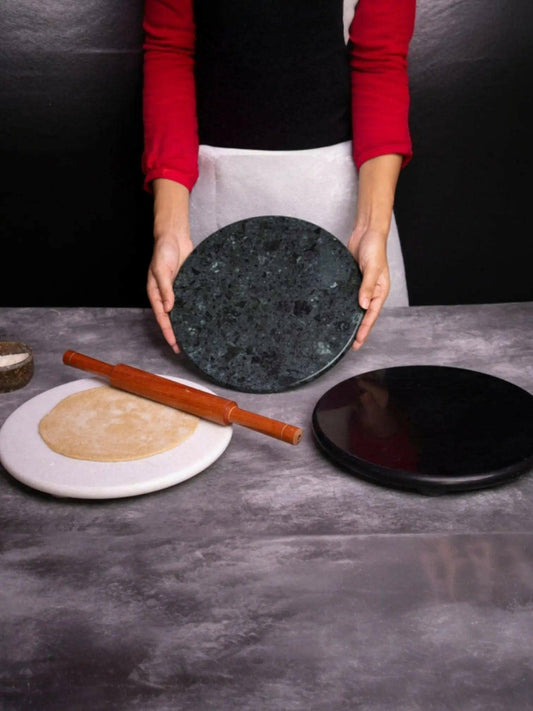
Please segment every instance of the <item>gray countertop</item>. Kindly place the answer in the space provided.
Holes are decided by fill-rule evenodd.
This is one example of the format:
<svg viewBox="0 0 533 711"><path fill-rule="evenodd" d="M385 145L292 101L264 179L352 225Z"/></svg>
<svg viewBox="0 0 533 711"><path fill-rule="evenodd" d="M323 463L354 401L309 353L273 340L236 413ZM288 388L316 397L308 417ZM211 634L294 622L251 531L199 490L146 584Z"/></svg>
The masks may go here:
<svg viewBox="0 0 533 711"><path fill-rule="evenodd" d="M394 308L383 313L363 350L351 353L321 378L292 392L269 395L237 394L215 387L241 406L306 428L303 442L295 448L236 426L230 446L215 464L191 480L157 493L133 498L93 502L56 499L21 486L0 467L0 630L0 710L113 709L152 711L198 710L377 711L488 711L533 709L533 477L527 474L502 488L434 498L372 486L333 466L314 445L309 425L314 404L323 393L342 379L373 369L406 364L454 365L497 375L533 393L533 304ZM68 347L112 363L119 362L208 384L165 345L149 310L101 308L12 308L1 311L0 340L23 340L34 349L35 375L24 389L0 395L0 426L14 409L36 394L85 375L62 365L61 356Z"/></svg>

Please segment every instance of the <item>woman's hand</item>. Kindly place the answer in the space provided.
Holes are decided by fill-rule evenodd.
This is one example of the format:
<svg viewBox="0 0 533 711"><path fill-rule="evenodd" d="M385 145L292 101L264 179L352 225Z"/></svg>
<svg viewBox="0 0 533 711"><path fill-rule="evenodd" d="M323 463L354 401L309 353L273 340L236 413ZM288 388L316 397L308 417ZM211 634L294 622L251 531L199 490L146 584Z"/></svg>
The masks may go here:
<svg viewBox="0 0 533 711"><path fill-rule="evenodd" d="M173 237L159 237L155 241L153 254L148 273L147 286L147 292L154 314L165 338L176 354L179 351L168 314L174 306L174 300L173 283L181 266L193 248L192 242L184 238L180 239Z"/></svg>
<svg viewBox="0 0 533 711"><path fill-rule="evenodd" d="M359 292L359 305L365 309L366 313L358 329L353 347L356 351L362 346L376 320L389 292L390 281L386 250L387 235L369 228L363 231L355 229L349 241L348 248L358 263L363 275L363 280Z"/></svg>
<svg viewBox="0 0 533 711"><path fill-rule="evenodd" d="M348 243L348 247L358 264L364 277L359 292L359 305L367 310L358 331L353 346L355 350L359 349L367 338L376 320L388 294L390 286L390 279L387 258L386 245L391 223L395 191L403 157L398 154L384 154L368 160L361 165L359 173L359 184L356 220L354 230Z"/></svg>
<svg viewBox="0 0 533 711"><path fill-rule="evenodd" d="M152 182L154 195L154 248L147 279L147 293L157 321L166 340L175 352L179 351L168 314L174 306L173 283L181 266L193 249L189 231L188 212L189 191L183 185L167 179L156 179Z"/></svg>

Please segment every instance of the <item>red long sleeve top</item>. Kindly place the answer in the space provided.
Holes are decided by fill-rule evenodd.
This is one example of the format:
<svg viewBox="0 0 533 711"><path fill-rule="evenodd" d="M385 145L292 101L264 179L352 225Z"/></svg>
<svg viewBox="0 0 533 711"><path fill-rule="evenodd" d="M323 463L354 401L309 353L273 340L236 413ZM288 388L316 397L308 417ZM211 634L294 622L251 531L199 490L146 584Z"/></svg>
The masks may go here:
<svg viewBox="0 0 533 711"><path fill-rule="evenodd" d="M195 80L195 55L196 35L193 0L146 0L144 21L145 43L143 112L145 135L143 166L146 189L154 178L167 178L182 184L191 190L198 176L198 127ZM407 53L414 26L416 0L359 0L349 32L348 56L351 91L351 110L353 153L357 170L366 161L379 155L394 153L403 155L403 167L413 155L408 125L409 94L407 68Z"/></svg>

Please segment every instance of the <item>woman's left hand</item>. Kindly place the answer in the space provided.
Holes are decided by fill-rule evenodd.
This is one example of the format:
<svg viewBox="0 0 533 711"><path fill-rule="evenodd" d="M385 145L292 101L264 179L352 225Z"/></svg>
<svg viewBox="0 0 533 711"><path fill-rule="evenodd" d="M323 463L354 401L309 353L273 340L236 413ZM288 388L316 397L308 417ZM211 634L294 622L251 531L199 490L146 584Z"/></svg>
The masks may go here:
<svg viewBox="0 0 533 711"><path fill-rule="evenodd" d="M387 235L370 227L363 231L356 228L352 234L348 243L348 248L359 265L363 278L359 293L359 305L365 309L366 313L358 329L353 346L353 350L358 350L366 340L379 314L390 288L390 280L386 249Z"/></svg>
<svg viewBox="0 0 533 711"><path fill-rule="evenodd" d="M390 288L390 280L386 248L392 217L395 190L402 161L402 156L398 154L384 154L368 160L361 165L359 172L359 181L357 211L354 230L348 242L348 248L360 266L363 278L359 293L359 303L366 313L357 332L353 347L357 351L366 340L379 314Z"/></svg>

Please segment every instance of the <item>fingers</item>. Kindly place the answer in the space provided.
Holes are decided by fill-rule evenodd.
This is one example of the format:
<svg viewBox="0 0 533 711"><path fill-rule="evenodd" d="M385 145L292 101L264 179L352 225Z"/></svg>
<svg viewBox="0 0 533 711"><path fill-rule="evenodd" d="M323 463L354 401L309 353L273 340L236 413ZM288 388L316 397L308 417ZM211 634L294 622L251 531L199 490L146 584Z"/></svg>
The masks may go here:
<svg viewBox="0 0 533 711"><path fill-rule="evenodd" d="M369 266L364 271L362 283L359 292L359 296L358 298L361 308L366 309L370 309L371 301L374 297L379 278L383 270L381 266Z"/></svg>
<svg viewBox="0 0 533 711"><path fill-rule="evenodd" d="M148 274L147 285L148 296L157 321L165 338L176 354L179 352L169 315L174 305L174 299L173 284L183 258L193 248L187 241L183 242L183 249L180 248L181 243L173 238L158 238L155 243L153 255Z"/></svg>
<svg viewBox="0 0 533 711"><path fill-rule="evenodd" d="M353 350L358 350L365 342L378 316L385 299L378 298L372 299L361 324L358 329L353 346Z"/></svg>
<svg viewBox="0 0 533 711"><path fill-rule="evenodd" d="M162 332L164 337L175 353L180 353L177 344L168 313L174 305L174 298L173 291L170 299L164 280L157 280L150 266L147 282L147 293L157 322ZM167 309L168 303L170 305Z"/></svg>
<svg viewBox="0 0 533 711"><path fill-rule="evenodd" d="M369 268L365 272L359 295L359 303L362 308L366 308L366 313L357 332L353 347L354 350L358 350L365 342L373 326L376 321L388 294L390 281L389 280L388 270L381 271Z"/></svg>

